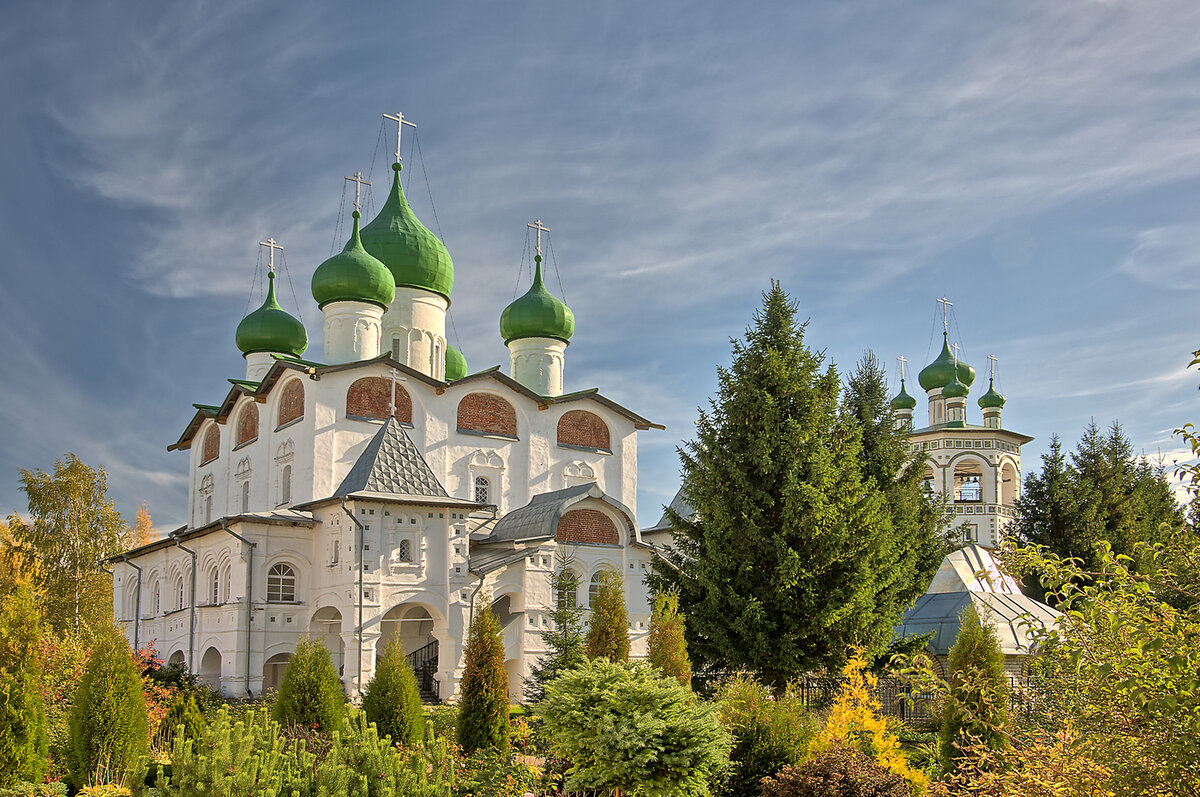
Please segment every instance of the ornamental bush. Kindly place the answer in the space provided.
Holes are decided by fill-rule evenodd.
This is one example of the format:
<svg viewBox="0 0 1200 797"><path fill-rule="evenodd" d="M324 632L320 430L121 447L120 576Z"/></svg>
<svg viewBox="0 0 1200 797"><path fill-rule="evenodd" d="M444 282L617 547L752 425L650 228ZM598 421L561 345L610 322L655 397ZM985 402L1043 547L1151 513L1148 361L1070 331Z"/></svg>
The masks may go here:
<svg viewBox="0 0 1200 797"><path fill-rule="evenodd" d="M789 687L782 695L773 696L768 688L749 675L738 675L722 687L717 694L718 711L722 722L733 738L729 768L720 792L727 797L758 797L762 778L776 774L786 766L802 763L819 728L816 718L806 710L803 700Z"/></svg>
<svg viewBox="0 0 1200 797"><path fill-rule="evenodd" d="M586 638L585 651L588 658L602 658L618 662L628 661L630 652L629 623L623 592L623 580L620 574L609 571L602 571L596 597L591 603L591 614Z"/></svg>
<svg viewBox="0 0 1200 797"><path fill-rule="evenodd" d="M662 677L651 667L594 659L564 674L547 686L546 695L534 712L542 719L552 752L571 764L565 784L568 791L619 789L627 795L708 795L710 782L716 778L728 760L729 736L718 719L715 706L703 702L674 678Z"/></svg>
<svg viewBox="0 0 1200 797"><path fill-rule="evenodd" d="M500 626L489 605L485 606L472 620L466 649L464 674L460 686L461 700L456 730L458 743L467 756L482 748L507 749L509 728L508 689L507 674L504 668L504 652Z"/></svg>
<svg viewBox="0 0 1200 797"><path fill-rule="evenodd" d="M425 716L415 676L398 638L393 637L378 662L374 677L368 685L363 698L362 707L368 720L376 725L380 735L389 737L395 742L408 745L418 744L424 737Z"/></svg>
<svg viewBox="0 0 1200 797"><path fill-rule="evenodd" d="M1004 671L1004 658L995 630L981 623L977 610L971 604L962 613L959 633L949 653L949 669L948 688L941 710L941 726L939 736L939 763L944 771L952 770L965 748L973 744L982 744L995 750L1005 745L1004 727L1008 720L1008 683Z"/></svg>
<svg viewBox="0 0 1200 797"><path fill-rule="evenodd" d="M274 706L274 718L285 725L304 725L327 731L338 728L346 712L346 702L341 682L332 664L330 653L322 642L306 636L301 638L284 672Z"/></svg>
<svg viewBox="0 0 1200 797"><path fill-rule="evenodd" d="M153 746L155 750L171 751L176 737L180 732L187 738L196 738L202 730L204 720L194 693L177 694L160 723L155 735Z"/></svg>
<svg viewBox="0 0 1200 797"><path fill-rule="evenodd" d="M75 787L116 783L139 788L145 777L149 738L149 723L141 678L126 640L119 632L112 631L98 638L74 697L70 718L69 777Z"/></svg>
<svg viewBox="0 0 1200 797"><path fill-rule="evenodd" d="M788 766L773 778L763 778L761 786L762 797L912 797L913 792L904 777L889 770L864 753L839 744L826 750L799 766Z"/></svg>
<svg viewBox="0 0 1200 797"><path fill-rule="evenodd" d="M40 655L41 639L38 614L31 589L22 583L6 594L0 602L0 787L11 787L21 781L39 782L44 775L48 750L47 722L42 693L43 669Z"/></svg>
<svg viewBox="0 0 1200 797"><path fill-rule="evenodd" d="M663 675L674 677L686 686L690 685L691 673L685 638L685 622L679 611L679 595L677 587L658 592L654 595L648 642L650 663L661 671Z"/></svg>

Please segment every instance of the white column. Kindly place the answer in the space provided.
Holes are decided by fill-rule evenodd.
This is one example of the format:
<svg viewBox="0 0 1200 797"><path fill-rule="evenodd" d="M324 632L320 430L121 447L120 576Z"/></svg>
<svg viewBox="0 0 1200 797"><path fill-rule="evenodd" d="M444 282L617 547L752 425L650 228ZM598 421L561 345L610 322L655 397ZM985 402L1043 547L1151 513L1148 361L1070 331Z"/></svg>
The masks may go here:
<svg viewBox="0 0 1200 797"><path fill-rule="evenodd" d="M510 372L513 379L542 396L557 396L563 393L564 354L567 344L560 340L549 338L526 338L511 341L507 344L510 351Z"/></svg>
<svg viewBox="0 0 1200 797"><path fill-rule="evenodd" d="M260 382L275 362L273 354L266 352L254 352L244 356L246 363L246 381Z"/></svg>
<svg viewBox="0 0 1200 797"><path fill-rule="evenodd" d="M358 302L332 302L324 306L324 362L331 364L360 361L377 357L380 353L380 338L384 311L376 305Z"/></svg>
<svg viewBox="0 0 1200 797"><path fill-rule="evenodd" d="M381 352L393 352L393 339L399 339L397 354L399 362L436 379L444 379L446 342L445 331L447 310L450 303L444 296L421 289L405 286L397 286L394 300L383 317Z"/></svg>

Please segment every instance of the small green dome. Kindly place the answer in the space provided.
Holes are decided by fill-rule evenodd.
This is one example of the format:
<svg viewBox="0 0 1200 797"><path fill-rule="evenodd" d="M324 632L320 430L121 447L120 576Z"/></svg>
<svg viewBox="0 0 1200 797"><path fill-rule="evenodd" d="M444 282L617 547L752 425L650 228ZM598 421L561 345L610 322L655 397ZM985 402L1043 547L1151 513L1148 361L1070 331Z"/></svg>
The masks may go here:
<svg viewBox="0 0 1200 797"><path fill-rule="evenodd" d="M535 273L533 283L529 291L506 307L500 319L500 331L506 345L513 340L529 338L552 338L568 343L573 334L575 325L573 313L568 306L548 292L544 286L541 267L542 259L539 254L535 258Z"/></svg>
<svg viewBox="0 0 1200 797"><path fill-rule="evenodd" d="M274 283L275 274L270 271L267 296L262 306L245 317L238 325L235 338L236 344L244 355L261 352L285 354L299 358L307 348L308 336L303 324L281 308L276 299Z"/></svg>
<svg viewBox="0 0 1200 797"><path fill-rule="evenodd" d="M395 297L395 285L390 272L380 261L368 253L362 246L359 228L359 213L356 209L353 213L353 227L351 237L342 251L323 262L314 272L311 282L312 295L320 308L334 301L349 301L372 303L386 310Z"/></svg>
<svg viewBox="0 0 1200 797"><path fill-rule="evenodd" d="M998 409L1003 407L1006 402L1005 397L997 392L994 387L994 379L989 379L989 390L979 399L978 403L979 407L985 409L994 408Z"/></svg>
<svg viewBox="0 0 1200 797"><path fill-rule="evenodd" d="M943 347L939 356L919 373L919 384L926 391L938 388L946 388L956 377L955 358L948 344L948 335L944 332ZM968 388L973 384L976 374L975 370L962 360L957 359L957 378Z"/></svg>
<svg viewBox="0 0 1200 797"><path fill-rule="evenodd" d="M959 398L966 397L969 393L969 387L956 376L952 380L949 384L944 387L941 394L943 398Z"/></svg>
<svg viewBox="0 0 1200 797"><path fill-rule="evenodd" d="M918 401L905 390L905 382L902 378L901 388L899 392L890 402L892 409L897 410L912 410L916 408Z"/></svg>
<svg viewBox="0 0 1200 797"><path fill-rule="evenodd" d="M362 228L361 241L366 251L383 263L392 274L396 286L416 287L439 294L449 299L454 281L453 263L443 243L419 221L409 206L403 192L400 181L401 163L393 164L394 175L393 184L384 205L376 218Z"/></svg>
<svg viewBox="0 0 1200 797"><path fill-rule="evenodd" d="M452 346L447 346L445 354L445 381L449 382L466 376L467 372L467 364L464 356L459 350Z"/></svg>

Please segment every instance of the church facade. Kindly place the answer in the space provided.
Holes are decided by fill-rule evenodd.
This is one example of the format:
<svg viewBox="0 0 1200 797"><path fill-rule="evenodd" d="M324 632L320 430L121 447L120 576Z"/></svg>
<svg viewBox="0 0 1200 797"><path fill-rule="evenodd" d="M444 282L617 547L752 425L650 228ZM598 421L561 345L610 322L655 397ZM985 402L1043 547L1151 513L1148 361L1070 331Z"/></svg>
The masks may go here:
<svg viewBox="0 0 1200 797"><path fill-rule="evenodd" d="M502 624L510 691L514 700L538 656L557 599L587 607L604 570L623 574L634 656L645 655L650 609L644 578L654 549L641 537L636 516L637 432L663 428L593 390L563 393L564 355L574 331L574 315L544 287L539 246L532 287L501 313L500 331L510 352L509 374L497 367L469 374L463 355L447 344L445 328L455 270L444 245L415 217L402 192L399 161L380 215L360 229L357 209L346 248L316 267L311 292L323 315L324 351L320 361L307 354L307 331L276 302L273 267L264 304L240 322L235 338L247 364L217 404L199 405L173 448L189 455L188 525L112 559L115 616L132 644L151 644L169 662L181 662L227 696L258 695L275 687L302 634L324 641L350 695L366 686L385 647L395 641L409 654L426 697L448 699L456 694L470 618L487 602ZM581 582L578 595L552 596L550 575L565 561Z"/></svg>

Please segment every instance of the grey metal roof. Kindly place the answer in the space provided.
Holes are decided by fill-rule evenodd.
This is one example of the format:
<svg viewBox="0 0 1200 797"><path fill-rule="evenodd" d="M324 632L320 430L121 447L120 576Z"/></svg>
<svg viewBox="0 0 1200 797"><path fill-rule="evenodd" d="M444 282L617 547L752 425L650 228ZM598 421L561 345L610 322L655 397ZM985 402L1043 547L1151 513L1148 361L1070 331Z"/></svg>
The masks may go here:
<svg viewBox="0 0 1200 797"><path fill-rule="evenodd" d="M388 418L360 456L333 495L344 496L356 493L373 493L448 498L448 494L402 426L393 418Z"/></svg>
<svg viewBox="0 0 1200 797"><path fill-rule="evenodd" d="M959 632L961 614L968 604L974 604L982 622L992 627L996 632L1003 652L1007 655L1028 654L1033 640L1033 631L1053 625L1060 615L1058 611L1022 593L1016 581L999 569L988 550L976 545L972 545L946 555L926 594L920 597L895 628L896 635L917 635L935 632L927 648L936 655L947 655Z"/></svg>
<svg viewBox="0 0 1200 797"><path fill-rule="evenodd" d="M683 496L683 488L681 487L677 492L671 501L669 507L682 517L687 518L691 518L696 514L695 510ZM672 529L671 524L665 512L664 512L657 524L649 529L643 530L649 532L654 532Z"/></svg>
<svg viewBox="0 0 1200 797"><path fill-rule="evenodd" d="M594 482L559 490L535 495L528 504L508 513L497 522L488 538L487 542L510 541L553 537L556 533L558 520L570 505L589 497L601 498L604 494Z"/></svg>

